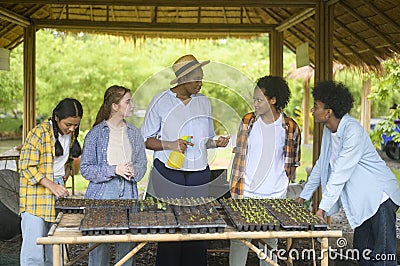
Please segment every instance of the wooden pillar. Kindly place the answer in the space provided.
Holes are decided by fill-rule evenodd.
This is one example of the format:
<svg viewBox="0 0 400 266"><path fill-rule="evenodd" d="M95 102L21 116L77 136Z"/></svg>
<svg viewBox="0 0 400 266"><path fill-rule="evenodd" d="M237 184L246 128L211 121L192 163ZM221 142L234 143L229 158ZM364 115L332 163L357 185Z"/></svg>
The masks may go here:
<svg viewBox="0 0 400 266"><path fill-rule="evenodd" d="M35 51L36 47L35 43L36 37L36 27L31 25L24 29L24 91L23 95L24 99L23 130L22 141L24 141L28 133L36 124L35 119L35 109L35 98L36 93L35 88Z"/></svg>
<svg viewBox="0 0 400 266"><path fill-rule="evenodd" d="M271 75L283 77L283 32L275 31L277 30L273 30L270 34L270 73Z"/></svg>
<svg viewBox="0 0 400 266"><path fill-rule="evenodd" d="M370 125L371 107L370 102L368 99L368 95L370 94L371 90L371 80L370 78L362 81L362 88L361 107L361 124L367 132L368 131L370 130Z"/></svg>
<svg viewBox="0 0 400 266"><path fill-rule="evenodd" d="M334 19L333 13L334 9L334 5L330 5L325 1L321 0L316 4L315 21L315 76L314 85L321 81L332 80L333 76L333 41ZM321 145L323 124L319 123L314 123L313 140L313 166L319 157ZM316 211L322 196L321 187L314 193L313 202L313 210Z"/></svg>
<svg viewBox="0 0 400 266"><path fill-rule="evenodd" d="M304 144L308 144L309 142L309 133L310 127L309 129L310 109L310 79L306 79L304 82L304 86L303 105L304 120L303 123L303 139L302 143Z"/></svg>

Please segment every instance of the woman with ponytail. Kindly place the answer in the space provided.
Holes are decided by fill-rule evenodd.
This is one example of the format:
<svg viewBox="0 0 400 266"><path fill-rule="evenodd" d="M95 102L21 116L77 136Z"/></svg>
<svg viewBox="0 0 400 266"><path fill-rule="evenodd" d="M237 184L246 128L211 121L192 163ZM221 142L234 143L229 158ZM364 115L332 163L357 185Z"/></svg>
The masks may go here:
<svg viewBox="0 0 400 266"><path fill-rule="evenodd" d="M56 218L55 206L55 199L69 196L68 190L64 187L64 183L67 179L70 173L72 157L79 157L81 153L81 148L77 140L79 132L79 126L83 113L82 105L75 99L67 98L58 103L53 111L52 117L32 129L28 134L21 150L20 159L20 208L22 236L23 238L20 256L20 265L52 265L52 245L47 245L44 247L36 244L36 239L46 235Z"/></svg>
<svg viewBox="0 0 400 266"><path fill-rule="evenodd" d="M137 183L142 179L146 171L147 162L146 157L144 143L139 130L134 126L125 121L125 117L129 117L133 114L134 106L130 90L120 86L115 85L108 88L105 93L103 102L98 113L93 127L86 136L84 143L80 169L82 176L86 179L90 181L86 193L85 198L92 199L138 199ZM110 244L103 243L89 253L89 265L98 266L110 264ZM133 247L134 243L115 243L116 257L116 261L122 259ZM133 265L133 257L124 264L125 265Z"/></svg>

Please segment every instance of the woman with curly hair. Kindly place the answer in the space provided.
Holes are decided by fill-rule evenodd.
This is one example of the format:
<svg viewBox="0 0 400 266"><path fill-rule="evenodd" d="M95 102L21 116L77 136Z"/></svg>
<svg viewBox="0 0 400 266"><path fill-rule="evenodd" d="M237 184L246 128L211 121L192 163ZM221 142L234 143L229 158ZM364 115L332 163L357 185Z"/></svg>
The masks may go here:
<svg viewBox="0 0 400 266"><path fill-rule="evenodd" d="M315 122L324 124L323 134L320 155L300 196L297 200L300 204L310 198L319 185L322 185L322 199L318 207L316 215L324 220L324 215L332 215L342 207L352 228L355 228L353 246L359 251L357 259L360 265L370 265L370 261L374 261L374 265L397 265L396 256L396 212L400 204L400 192L399 185L394 175L379 156L370 139L368 134L358 122L348 114L353 105L354 99L345 85L331 81L320 82L313 90L314 104L312 111Z"/></svg>
<svg viewBox="0 0 400 266"><path fill-rule="evenodd" d="M245 115L242 120L237 137L234 160L232 166L231 179L231 194L233 198L286 198L289 181L295 176L296 167L300 165L301 141L301 135L299 127L294 120L286 115L283 111L290 99L290 91L287 83L283 78L276 76L266 76L259 79L255 88L253 97L254 103L254 111ZM230 266L245 266L247 258L248 247L238 240L231 240L229 262ZM265 239L264 241L273 249L277 249L277 239ZM270 265L265 262L260 259L260 265ZM267 255L276 260L276 256Z"/></svg>

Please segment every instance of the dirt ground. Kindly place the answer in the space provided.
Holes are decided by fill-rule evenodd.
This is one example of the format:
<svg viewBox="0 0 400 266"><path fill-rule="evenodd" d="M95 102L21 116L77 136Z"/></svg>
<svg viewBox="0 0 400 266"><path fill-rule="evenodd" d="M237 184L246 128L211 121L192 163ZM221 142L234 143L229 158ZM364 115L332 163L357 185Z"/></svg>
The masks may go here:
<svg viewBox="0 0 400 266"><path fill-rule="evenodd" d="M15 238L5 241L0 241L0 265L9 266L19 265L19 254L21 243L21 236L16 236ZM208 266L227 266L229 258L229 241L207 241L208 253ZM136 266L149 266L154 265L157 243L149 243L140 250L135 256ZM332 217L331 228L342 230L350 246L352 242L352 235L353 231L349 225L343 212L340 212ZM311 248L312 244L311 240L302 239L294 240L294 248L301 250ZM247 263L247 266L255 266L260 264L256 254L253 252L249 252ZM71 257L74 257L87 247L85 246L79 245L70 246L70 251ZM400 169L400 162L398 162L388 159L385 154L381 154L382 158L387 162L388 166L398 169ZM294 266L306 266L313 265L312 259L305 261L299 261L295 262ZM74 265L81 266L86 266L88 261L87 256ZM400 220L398 217L397 222L397 238L400 239ZM320 249L320 244L316 239L314 246L317 251L316 254L318 257ZM279 240L278 244L280 248L285 248L286 245L285 240ZM355 265L347 260L344 264L337 263L333 265ZM332 240L330 244L334 245L336 240ZM400 246L398 242L398 250ZM285 265L281 261L280 264ZM399 250L398 252L398 259L399 257Z"/></svg>

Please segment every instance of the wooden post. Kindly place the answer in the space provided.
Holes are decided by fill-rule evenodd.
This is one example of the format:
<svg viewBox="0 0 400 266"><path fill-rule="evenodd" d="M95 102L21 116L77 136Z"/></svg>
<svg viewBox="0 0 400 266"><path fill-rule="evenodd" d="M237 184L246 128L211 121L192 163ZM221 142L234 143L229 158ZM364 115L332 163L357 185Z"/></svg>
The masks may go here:
<svg viewBox="0 0 400 266"><path fill-rule="evenodd" d="M321 262L321 266L328 266L329 260L329 249L328 238L325 237L321 239L321 258L322 256Z"/></svg>
<svg viewBox="0 0 400 266"><path fill-rule="evenodd" d="M371 107L370 102L368 99L368 95L370 94L371 90L371 80L370 78L366 80L363 79L362 84L362 88L361 107L361 124L367 132L370 130L370 125Z"/></svg>
<svg viewBox="0 0 400 266"><path fill-rule="evenodd" d="M310 81L309 79L305 79L304 84L303 107L303 115L304 119L303 124L303 139L302 143L304 144L308 144L309 142L309 133L310 127L309 129L310 109Z"/></svg>
<svg viewBox="0 0 400 266"><path fill-rule="evenodd" d="M35 85L35 51L36 27L32 25L24 28L24 88L23 97L24 105L23 124L23 128L22 141L23 143L29 131L34 127L36 123L35 114L35 100L36 96Z"/></svg>
<svg viewBox="0 0 400 266"><path fill-rule="evenodd" d="M280 32L276 30L272 30L270 34L270 73L271 75L283 77L283 32Z"/></svg>
<svg viewBox="0 0 400 266"><path fill-rule="evenodd" d="M60 246L62 245L58 244L54 244L53 247L53 266L60 266Z"/></svg>
<svg viewBox="0 0 400 266"><path fill-rule="evenodd" d="M286 246L287 256L287 266L292 266L293 264L293 258L291 256L290 250L291 250L293 243L293 238L287 238Z"/></svg>
<svg viewBox="0 0 400 266"><path fill-rule="evenodd" d="M333 76L333 49L334 11L334 5L330 5L325 1L320 1L316 4L315 23L315 41L316 45L315 50L315 77L314 85L321 81L332 80ZM315 164L320 154L323 126L321 123L314 123L313 144L313 165ZM316 213L322 195L321 187L314 193L313 200L313 209Z"/></svg>

